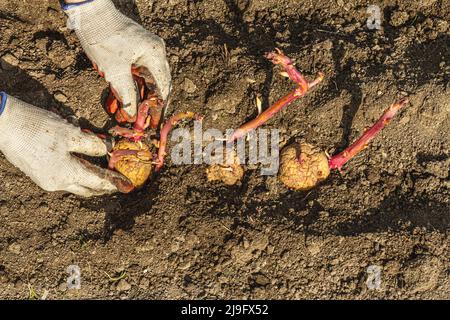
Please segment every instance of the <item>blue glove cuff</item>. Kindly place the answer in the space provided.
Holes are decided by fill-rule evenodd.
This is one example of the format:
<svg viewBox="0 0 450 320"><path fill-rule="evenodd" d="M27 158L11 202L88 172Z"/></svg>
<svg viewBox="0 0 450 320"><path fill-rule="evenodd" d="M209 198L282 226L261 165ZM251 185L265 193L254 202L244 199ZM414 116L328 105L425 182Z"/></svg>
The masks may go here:
<svg viewBox="0 0 450 320"><path fill-rule="evenodd" d="M71 9L78 6L93 2L95 0L88 0L78 3L76 3L66 4L64 0L60 0L60 2L61 6L64 11Z"/></svg>
<svg viewBox="0 0 450 320"><path fill-rule="evenodd" d="M4 92L0 92L0 115L2 114L5 108L7 100L7 94Z"/></svg>

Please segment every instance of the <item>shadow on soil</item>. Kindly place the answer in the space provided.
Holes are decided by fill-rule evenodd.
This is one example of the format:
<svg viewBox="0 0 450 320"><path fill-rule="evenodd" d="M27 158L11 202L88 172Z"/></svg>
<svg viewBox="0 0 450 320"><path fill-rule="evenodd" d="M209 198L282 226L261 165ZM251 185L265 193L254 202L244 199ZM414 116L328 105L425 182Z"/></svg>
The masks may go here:
<svg viewBox="0 0 450 320"><path fill-rule="evenodd" d="M409 232L418 227L431 231L437 231L444 234L450 230L450 220L448 204L439 202L426 196L413 197L413 195L403 194L397 190L388 195L379 206L363 212L357 217L353 214L351 219L344 218L350 215L348 211L328 210L330 215L326 218L320 218L320 213L327 210L317 200L320 191L320 187L308 193L288 191L275 200L263 201L256 200L245 203L241 200L245 189L245 185L240 189L224 188L220 190L220 198L213 194L208 195L208 191L200 188L196 193L203 193L205 197L216 199L209 208L201 214L211 220L226 216L235 218L240 221L246 221L242 218L251 216L264 223L276 225L285 224L294 231L304 232L308 235L319 235L330 234L344 236L354 236L367 233L396 232L403 231ZM252 194L258 194L263 190L258 191L252 190ZM242 210L251 214L241 214ZM333 223L338 218L341 222Z"/></svg>

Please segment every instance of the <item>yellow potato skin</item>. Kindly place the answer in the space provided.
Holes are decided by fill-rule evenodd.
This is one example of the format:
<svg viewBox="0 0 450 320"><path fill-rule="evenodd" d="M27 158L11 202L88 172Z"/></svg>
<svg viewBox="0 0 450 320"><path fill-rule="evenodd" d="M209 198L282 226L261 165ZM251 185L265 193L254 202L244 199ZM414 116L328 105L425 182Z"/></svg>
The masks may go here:
<svg viewBox="0 0 450 320"><path fill-rule="evenodd" d="M148 146L144 143L138 144L140 143L133 142L126 139L122 139L115 144L112 151L123 150L135 150L140 151L139 156L133 155L124 156L116 163L115 168L117 171L127 177L133 184L136 188L140 188L145 184L149 177L152 171L152 154Z"/></svg>
<svg viewBox="0 0 450 320"><path fill-rule="evenodd" d="M329 176L330 172L327 155L324 152L310 144L304 143L295 143L284 148L281 154L279 176L279 178L288 188L300 191L306 191L311 189Z"/></svg>
<svg viewBox="0 0 450 320"><path fill-rule="evenodd" d="M234 185L241 181L244 175L244 168L240 165L239 158L233 153L233 164L223 164L225 165L218 164L214 164L209 166L206 170L207 180L210 181L220 181L226 185Z"/></svg>

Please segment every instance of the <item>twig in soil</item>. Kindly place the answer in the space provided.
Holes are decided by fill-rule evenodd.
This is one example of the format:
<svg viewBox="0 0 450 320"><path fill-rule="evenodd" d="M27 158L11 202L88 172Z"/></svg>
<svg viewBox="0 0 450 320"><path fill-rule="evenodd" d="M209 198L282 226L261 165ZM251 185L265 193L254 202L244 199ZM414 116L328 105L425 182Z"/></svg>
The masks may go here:
<svg viewBox="0 0 450 320"><path fill-rule="evenodd" d="M232 230L227 227L222 223L220 223L222 227L228 231L228 232L233 233Z"/></svg>

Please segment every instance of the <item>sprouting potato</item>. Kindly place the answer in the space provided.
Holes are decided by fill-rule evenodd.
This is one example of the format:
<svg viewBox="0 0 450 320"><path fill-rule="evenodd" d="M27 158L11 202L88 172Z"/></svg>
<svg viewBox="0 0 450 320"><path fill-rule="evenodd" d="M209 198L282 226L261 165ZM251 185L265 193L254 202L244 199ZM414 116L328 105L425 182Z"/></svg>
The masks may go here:
<svg viewBox="0 0 450 320"><path fill-rule="evenodd" d="M148 146L142 142L134 142L127 139L121 139L114 146L112 155L109 162L110 169L114 169L129 179L136 188L141 188L149 178L152 171L152 154Z"/></svg>
<svg viewBox="0 0 450 320"><path fill-rule="evenodd" d="M365 131L363 135L351 145L340 153L328 159L327 155L319 149L307 143L297 143L290 145L283 150L281 154L281 162L279 178L287 187L295 190L304 191L311 189L329 176L331 170L335 169L340 170L352 158L367 147L369 143L389 122L394 117L398 110L408 103L408 98L404 98L389 107L372 127Z"/></svg>
<svg viewBox="0 0 450 320"><path fill-rule="evenodd" d="M282 150L281 155L280 163L279 178L287 187L295 190L304 191L309 190L328 177L330 173L330 169L328 163L328 159L325 153L317 147L307 143L295 143L288 146Z"/></svg>

